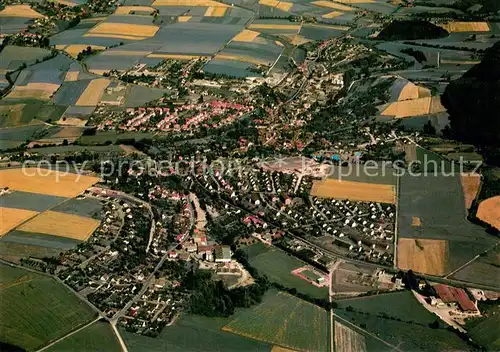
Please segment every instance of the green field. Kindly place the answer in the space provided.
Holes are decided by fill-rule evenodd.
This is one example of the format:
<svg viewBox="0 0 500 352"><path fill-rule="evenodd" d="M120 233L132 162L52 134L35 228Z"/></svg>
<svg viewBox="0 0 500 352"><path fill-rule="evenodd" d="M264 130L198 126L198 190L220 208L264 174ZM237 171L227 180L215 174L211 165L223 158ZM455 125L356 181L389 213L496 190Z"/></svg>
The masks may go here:
<svg viewBox="0 0 500 352"><path fill-rule="evenodd" d="M239 335L263 341L300 351L328 351L328 314L326 310L287 294L280 292L268 292L262 303L250 309L243 310L236 313L236 318L222 329Z"/></svg>
<svg viewBox="0 0 500 352"><path fill-rule="evenodd" d="M246 338L227 332L222 331L221 328L231 320L231 318L212 318L200 316L187 315L183 315L171 326L165 327L159 337L153 339L145 336L135 334L121 330L120 332L127 346L129 352L140 352L144 351L153 352L194 352L198 351L211 352L224 352L243 351L268 352L272 349L268 344Z"/></svg>
<svg viewBox="0 0 500 352"><path fill-rule="evenodd" d="M94 351L119 352L122 350L119 342L110 324L106 322L98 321L78 332L64 339L50 347L46 350L55 352L60 351Z"/></svg>
<svg viewBox="0 0 500 352"><path fill-rule="evenodd" d="M484 347L489 351L500 351L500 336L499 332L500 320L500 305L496 304L480 304L479 307L484 316L480 318L468 320L465 327L472 339Z"/></svg>
<svg viewBox="0 0 500 352"><path fill-rule="evenodd" d="M291 271L305 265L306 264L282 251L272 247L267 247L262 243L258 243L244 249L248 256L250 265L258 270L259 274L267 276L271 282L276 282L288 288L295 288L299 292L309 295L315 298L328 298L328 288L319 288L300 278L292 274Z"/></svg>
<svg viewBox="0 0 500 352"><path fill-rule="evenodd" d="M1 279L0 292L0 340L9 344L21 347L27 350L35 350L92 320L95 316L93 310L55 280L45 276L16 268L0 265L0 275Z"/></svg>
<svg viewBox="0 0 500 352"><path fill-rule="evenodd" d="M441 323L435 330L428 325L440 319L421 306L410 291L399 292L337 301L338 307L335 311L335 320L343 324L347 321L367 331L402 351L434 351L455 350L466 351L473 350L458 335L448 329L445 323Z"/></svg>

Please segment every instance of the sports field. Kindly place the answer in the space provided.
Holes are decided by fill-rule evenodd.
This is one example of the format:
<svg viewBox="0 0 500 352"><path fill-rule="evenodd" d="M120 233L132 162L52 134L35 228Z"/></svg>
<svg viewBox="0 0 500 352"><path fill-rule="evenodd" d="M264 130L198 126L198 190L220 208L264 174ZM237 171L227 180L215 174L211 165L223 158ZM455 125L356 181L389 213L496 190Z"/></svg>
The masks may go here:
<svg viewBox="0 0 500 352"><path fill-rule="evenodd" d="M348 181L332 179L327 179L320 181L314 181L311 191L311 195L322 198L346 199L354 201L361 201L387 203L395 204L396 200L396 194L395 187L391 185L369 183Z"/></svg>
<svg viewBox="0 0 500 352"><path fill-rule="evenodd" d="M405 270L412 270L416 272L432 275L442 275L446 274L448 250L446 240L415 239L409 238L399 238L397 250L398 250L397 260L398 268Z"/></svg>
<svg viewBox="0 0 500 352"><path fill-rule="evenodd" d="M7 187L12 190L58 196L70 198L75 197L86 189L98 182L99 178L95 177L75 174L43 169L30 168L23 171L23 169L10 169L0 171L0 188Z"/></svg>
<svg viewBox="0 0 500 352"><path fill-rule="evenodd" d="M19 269L0 264L0 276L1 280L0 295L0 341L29 350L35 350L73 330L87 323L95 317L94 312L85 304L63 286L51 278Z"/></svg>
<svg viewBox="0 0 500 352"><path fill-rule="evenodd" d="M47 211L20 226L19 229L21 231L39 233L85 241L95 230L99 226L100 221L80 216L58 212L51 211Z"/></svg>
<svg viewBox="0 0 500 352"><path fill-rule="evenodd" d="M305 264L299 260L289 255L282 251L272 247L267 247L263 243L259 242L245 249L251 266L258 270L260 275L265 275L271 282L275 282L289 288L295 288L298 292L309 295L316 298L328 298L328 289L325 287L318 287L313 285L306 280L297 276L292 273L293 270L303 267Z"/></svg>
<svg viewBox="0 0 500 352"><path fill-rule="evenodd" d="M0 232L0 238L12 229L18 226L23 222L33 217L39 212L22 209L10 208L0 207L0 225L1 223Z"/></svg>
<svg viewBox="0 0 500 352"><path fill-rule="evenodd" d="M221 329L230 332L246 337L266 342L298 351L326 351L328 347L328 316L327 311L317 306L282 292L268 292L264 298L262 303L251 308L236 313L236 318Z"/></svg>

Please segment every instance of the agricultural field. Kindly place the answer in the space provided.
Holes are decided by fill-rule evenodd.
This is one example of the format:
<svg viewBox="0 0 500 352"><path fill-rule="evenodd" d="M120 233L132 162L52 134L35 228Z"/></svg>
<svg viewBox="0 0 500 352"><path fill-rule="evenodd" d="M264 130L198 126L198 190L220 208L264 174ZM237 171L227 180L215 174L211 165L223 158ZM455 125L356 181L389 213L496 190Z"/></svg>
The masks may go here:
<svg viewBox="0 0 500 352"><path fill-rule="evenodd" d="M470 264L454 274L451 278L464 281L472 281L481 284L495 286L500 288L500 283L491 278L500 277L500 247L498 246L491 249L484 255L482 255Z"/></svg>
<svg viewBox="0 0 500 352"><path fill-rule="evenodd" d="M269 292L264 298L262 303L251 308L236 313L235 319L223 327L222 330L250 338L299 351L325 351L328 347L328 315L326 311L317 306L281 292Z"/></svg>
<svg viewBox="0 0 500 352"><path fill-rule="evenodd" d="M110 84L110 80L102 78L104 79L97 79L90 81L90 82L85 89L82 94L76 102L75 106L96 106L98 103L101 96L106 88Z"/></svg>
<svg viewBox="0 0 500 352"><path fill-rule="evenodd" d="M353 351L360 352L367 352L365 337L347 326L335 321L334 325L335 333L334 342L335 340L335 351L340 352L349 352Z"/></svg>
<svg viewBox="0 0 500 352"><path fill-rule="evenodd" d="M441 26L446 30L451 33L462 32L490 32L490 28L487 22L450 22L443 25Z"/></svg>
<svg viewBox="0 0 500 352"><path fill-rule="evenodd" d="M71 198L76 196L91 186L99 181L99 178L95 177L70 173L65 173L51 170L35 169L28 169L24 173L22 169L10 169L0 171L0 188L7 187L12 190ZM57 183L57 187L53 186Z"/></svg>
<svg viewBox="0 0 500 352"><path fill-rule="evenodd" d="M2 207L0 210L0 222L2 225L0 231L0 238L8 232L14 228L15 228L24 222L32 218L38 214L39 212L22 209L10 208L6 208Z"/></svg>
<svg viewBox="0 0 500 352"><path fill-rule="evenodd" d="M231 317L227 318L212 318L200 316L188 315L182 315L173 325L166 327L158 337L154 339L121 330L120 332L129 351L134 352L148 351L157 352L170 351L175 352L196 351L219 352L232 352L236 350L244 351L269 352L272 347L266 343L247 338L227 332L221 330L222 327L231 321Z"/></svg>
<svg viewBox="0 0 500 352"><path fill-rule="evenodd" d="M46 247L39 246L13 242L8 242L6 238L10 236L10 234L0 239L0 258L6 261L15 263L19 263L21 259L31 257L33 258L56 257L60 254L61 250L60 248Z"/></svg>
<svg viewBox="0 0 500 352"><path fill-rule="evenodd" d="M397 252L398 268L405 270L412 270L419 273L441 276L446 273L448 250L447 245L447 241L443 240L436 240L405 238L400 238L398 242Z"/></svg>
<svg viewBox="0 0 500 352"><path fill-rule="evenodd" d="M90 198L86 197L81 199L75 198L69 200L53 208L53 211L68 214L89 218L96 219L100 219L101 216L102 204L100 200L94 198Z"/></svg>
<svg viewBox="0 0 500 352"><path fill-rule="evenodd" d="M319 181L314 181L311 191L311 195L322 198L346 199L354 201L370 201L395 204L396 200L396 192L395 187L388 185L369 183L358 182L330 179Z"/></svg>
<svg viewBox="0 0 500 352"><path fill-rule="evenodd" d="M441 104L440 101L440 97L431 97L427 97L419 98L415 99L405 100L394 102L382 107L381 116L390 116L396 118L405 118L439 113L447 111Z"/></svg>
<svg viewBox="0 0 500 352"><path fill-rule="evenodd" d="M396 348L405 351L430 350L451 350L472 351L471 347L456 334L448 329L443 323L435 330L428 326L439 318L424 308L416 299L411 291L399 291L401 292L388 293L372 296L341 300L337 300L338 308L334 310L335 321L353 328L352 324L365 330L383 340L386 344L382 350L387 350ZM370 351L367 338L367 350Z"/></svg>
<svg viewBox="0 0 500 352"><path fill-rule="evenodd" d="M481 182L481 178L480 174L474 173L468 173L466 174L461 174L461 182L464 194L465 207L468 209L470 208L478 193L480 186Z"/></svg>
<svg viewBox="0 0 500 352"><path fill-rule="evenodd" d="M80 216L53 211L46 211L27 222L18 228L21 231L28 232L39 233L68 238L83 241L87 240L90 235L94 232L99 225L100 221Z"/></svg>
<svg viewBox="0 0 500 352"><path fill-rule="evenodd" d="M79 351L83 352L92 350L93 351L119 352L122 351L120 344L112 328L108 322L98 321L91 325L53 345L46 350L50 352L65 351Z"/></svg>
<svg viewBox="0 0 500 352"><path fill-rule="evenodd" d="M41 18L45 17L41 14L32 9L29 5L9 5L4 7L4 9L0 11L0 17L12 17L31 18L29 19L36 18Z"/></svg>
<svg viewBox="0 0 500 352"><path fill-rule="evenodd" d="M1 281L0 290L0 340L9 344L23 348L30 351L38 349L44 345L89 322L95 317L95 312L63 286L51 278L38 274L0 264Z"/></svg>
<svg viewBox="0 0 500 352"><path fill-rule="evenodd" d="M500 229L500 196L497 196L481 201L477 213L477 217L481 220L485 222L498 229Z"/></svg>
<svg viewBox="0 0 500 352"><path fill-rule="evenodd" d="M0 239L0 246L7 245L10 249L15 248L14 244L22 246L26 245L29 246L38 247L36 248L26 248L26 252L38 252L37 248L40 249L40 252L45 252L45 249L58 249L57 256L61 250L67 250L75 248L81 241L67 237L57 236L44 233L27 232L19 230L15 230L11 231ZM24 251L18 253L20 257ZM40 257L37 253L34 257ZM9 247L10 243L12 246Z"/></svg>
<svg viewBox="0 0 500 352"><path fill-rule="evenodd" d="M467 320L465 327L471 338L489 351L495 351L500 350L500 337L498 334L498 326L500 326L500 306L497 304L481 304L480 302L479 308L483 315L481 318Z"/></svg>
<svg viewBox="0 0 500 352"><path fill-rule="evenodd" d="M258 270L260 275L265 275L272 282L276 282L288 288L295 288L298 292L309 295L316 298L328 298L328 289L325 287L318 287L311 284L307 281L293 274L293 270L303 267L304 263L280 250L272 247L268 247L260 242L244 249L247 254L249 262L251 266Z"/></svg>
<svg viewBox="0 0 500 352"><path fill-rule="evenodd" d="M147 138L152 138L154 134L145 132L138 132L118 133L114 131L99 131L94 135L85 135L81 136L78 140L79 145L88 145L103 144L107 142L115 143L118 139L133 139L136 141Z"/></svg>

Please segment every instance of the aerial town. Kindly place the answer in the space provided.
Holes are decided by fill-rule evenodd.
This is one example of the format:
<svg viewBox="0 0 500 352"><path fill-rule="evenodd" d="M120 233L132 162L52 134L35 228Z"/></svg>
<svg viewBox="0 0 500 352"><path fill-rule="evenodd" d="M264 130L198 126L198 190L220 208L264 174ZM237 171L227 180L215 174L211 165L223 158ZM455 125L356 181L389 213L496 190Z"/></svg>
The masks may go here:
<svg viewBox="0 0 500 352"><path fill-rule="evenodd" d="M147 0L3 0L0 9L0 351L223 351L372 352L387 351L500 351L500 39L500 2L496 0Z"/></svg>

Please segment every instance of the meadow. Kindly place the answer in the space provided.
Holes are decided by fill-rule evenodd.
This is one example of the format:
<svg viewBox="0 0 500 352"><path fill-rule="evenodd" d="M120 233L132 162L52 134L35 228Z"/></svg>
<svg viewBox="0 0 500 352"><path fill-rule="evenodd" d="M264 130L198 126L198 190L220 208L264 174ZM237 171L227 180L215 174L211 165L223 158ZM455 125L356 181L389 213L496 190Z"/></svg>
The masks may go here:
<svg viewBox="0 0 500 352"><path fill-rule="evenodd" d="M323 299L328 297L328 290L326 287L322 288L317 287L311 284L307 281L291 273L293 270L304 266L305 264L299 260L278 249L271 247L266 248L264 244L260 242L242 250L248 253L248 259L251 266L258 270L260 275L265 275L272 282L278 283L288 288L295 288L298 292L309 295L313 297Z"/></svg>
<svg viewBox="0 0 500 352"><path fill-rule="evenodd" d="M160 336L154 339L124 331L120 331L127 347L130 352L140 352L144 351L159 352L167 351L172 352L198 351L217 352L249 351L264 352L268 352L272 349L268 344L226 332L221 330L222 327L231 321L231 318L212 318L200 316L186 315L181 316L173 325L164 328Z"/></svg>
<svg viewBox="0 0 500 352"><path fill-rule="evenodd" d="M2 281L0 288L0 336L0 340L23 348L27 350L35 350L88 322L95 317L95 312L64 287L51 278L16 268L0 265L0 270Z"/></svg>
<svg viewBox="0 0 500 352"><path fill-rule="evenodd" d="M262 303L251 308L236 313L236 318L222 328L223 330L243 336L299 351L326 351L328 347L328 312L317 306L281 292L268 292L264 298Z"/></svg>
<svg viewBox="0 0 500 352"><path fill-rule="evenodd" d="M122 350L119 342L112 328L109 323L102 321L98 321L84 329L68 337L48 348L47 351L51 352L62 351L82 351L80 352L91 351L122 352Z"/></svg>

